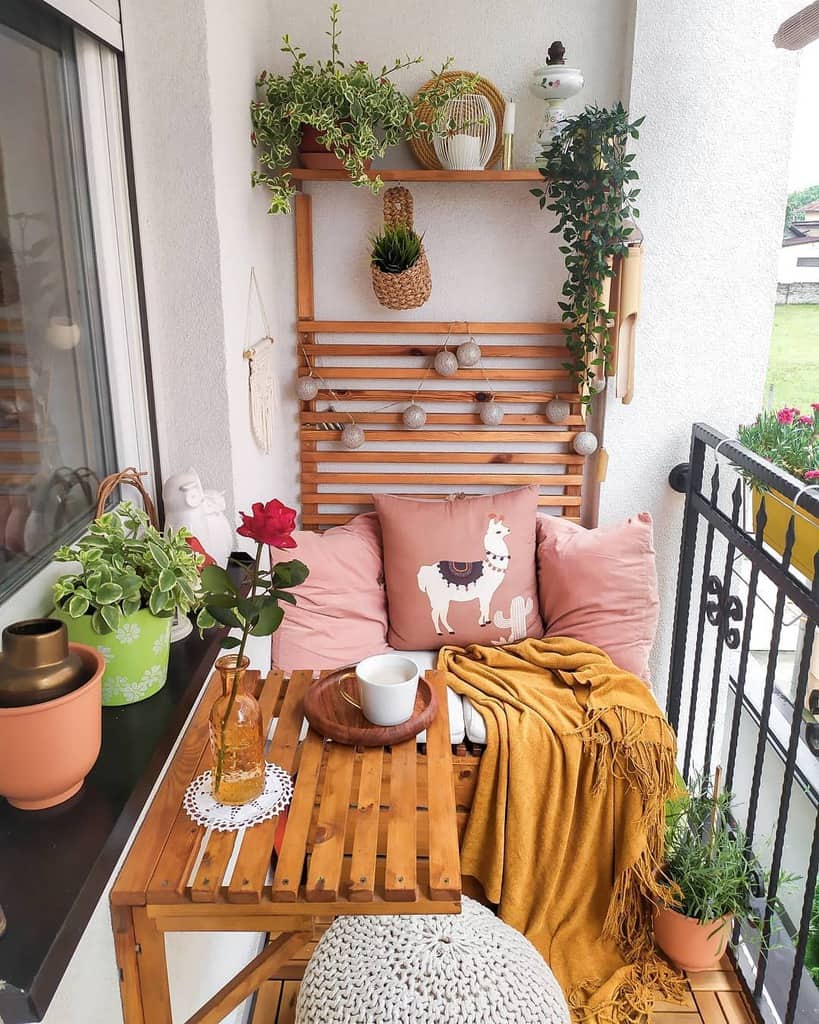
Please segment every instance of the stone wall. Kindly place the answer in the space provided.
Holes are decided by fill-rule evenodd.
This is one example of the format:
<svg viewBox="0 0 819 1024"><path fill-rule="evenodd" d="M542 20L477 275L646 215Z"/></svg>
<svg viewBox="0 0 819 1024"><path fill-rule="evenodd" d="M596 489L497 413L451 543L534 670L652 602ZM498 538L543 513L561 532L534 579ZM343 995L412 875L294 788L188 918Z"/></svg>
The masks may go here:
<svg viewBox="0 0 819 1024"><path fill-rule="evenodd" d="M819 282L793 282L791 283L779 283L777 287L776 304L819 304Z"/></svg>

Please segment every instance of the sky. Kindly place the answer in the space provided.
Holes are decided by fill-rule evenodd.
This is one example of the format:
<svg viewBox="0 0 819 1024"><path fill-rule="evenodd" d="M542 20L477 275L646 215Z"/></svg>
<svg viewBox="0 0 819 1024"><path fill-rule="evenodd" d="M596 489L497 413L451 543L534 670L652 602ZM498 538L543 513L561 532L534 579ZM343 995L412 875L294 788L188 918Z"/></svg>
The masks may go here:
<svg viewBox="0 0 819 1024"><path fill-rule="evenodd" d="M789 191L795 191L819 183L819 40L808 45L801 53L796 114L789 170Z"/></svg>

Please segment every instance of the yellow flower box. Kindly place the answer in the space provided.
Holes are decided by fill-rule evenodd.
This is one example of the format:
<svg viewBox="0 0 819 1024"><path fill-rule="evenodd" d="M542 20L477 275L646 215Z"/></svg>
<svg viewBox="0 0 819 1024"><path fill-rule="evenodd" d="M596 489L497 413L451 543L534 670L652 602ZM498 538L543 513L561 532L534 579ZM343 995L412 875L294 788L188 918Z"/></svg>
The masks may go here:
<svg viewBox="0 0 819 1024"><path fill-rule="evenodd" d="M788 528L792 515L794 519L795 539L790 564L811 581L814 577L814 559L819 547L819 520L800 506L797 510L793 502L777 491L772 490L764 495L767 519L763 536L766 543L781 555L784 552ZM753 532L755 532L757 516L763 494L754 488L752 492L753 522Z"/></svg>

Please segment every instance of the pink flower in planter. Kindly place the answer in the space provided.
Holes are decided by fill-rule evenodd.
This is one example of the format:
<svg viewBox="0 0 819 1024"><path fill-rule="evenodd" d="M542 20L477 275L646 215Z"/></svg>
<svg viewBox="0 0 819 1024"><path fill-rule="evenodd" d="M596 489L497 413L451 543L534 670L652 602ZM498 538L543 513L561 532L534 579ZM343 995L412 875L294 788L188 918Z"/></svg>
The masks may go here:
<svg viewBox="0 0 819 1024"><path fill-rule="evenodd" d="M802 415L798 417L797 423L804 425L811 425L812 427L814 421L812 416Z"/></svg>
<svg viewBox="0 0 819 1024"><path fill-rule="evenodd" d="M811 404L811 408L815 411L819 410L819 403L815 402Z"/></svg>
<svg viewBox="0 0 819 1024"><path fill-rule="evenodd" d="M785 407L777 413L777 419L780 424L789 425L793 422L797 411L792 408Z"/></svg>
<svg viewBox="0 0 819 1024"><path fill-rule="evenodd" d="M815 480L819 479L819 469L815 470L809 470L804 473L805 480Z"/></svg>

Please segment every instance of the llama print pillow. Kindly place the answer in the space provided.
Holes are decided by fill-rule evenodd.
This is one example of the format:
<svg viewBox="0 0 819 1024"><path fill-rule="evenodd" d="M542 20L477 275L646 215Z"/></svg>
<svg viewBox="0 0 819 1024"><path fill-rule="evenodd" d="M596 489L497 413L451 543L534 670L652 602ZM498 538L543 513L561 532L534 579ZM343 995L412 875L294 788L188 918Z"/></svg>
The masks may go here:
<svg viewBox="0 0 819 1024"><path fill-rule="evenodd" d="M538 607L535 566L537 485L492 495L459 497L450 500L430 501L387 495L373 495L382 530L389 620L388 643L397 650L432 650L445 645L502 644L544 634Z"/></svg>

